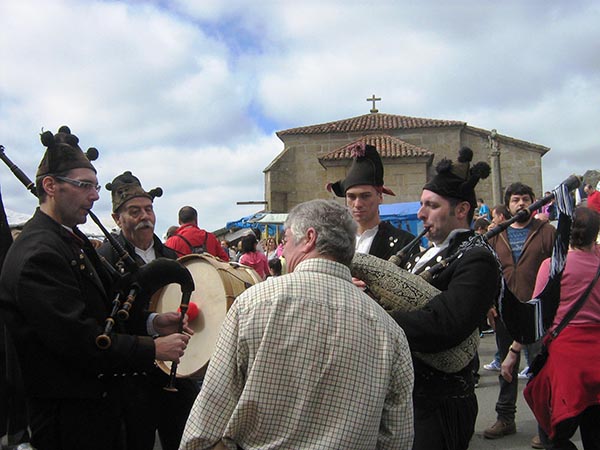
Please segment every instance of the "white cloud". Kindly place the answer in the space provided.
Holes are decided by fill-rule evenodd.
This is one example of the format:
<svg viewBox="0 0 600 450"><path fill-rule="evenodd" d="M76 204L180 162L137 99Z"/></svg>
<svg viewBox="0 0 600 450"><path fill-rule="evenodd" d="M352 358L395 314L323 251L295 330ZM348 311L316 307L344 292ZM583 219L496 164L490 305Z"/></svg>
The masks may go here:
<svg viewBox="0 0 600 450"><path fill-rule="evenodd" d="M466 121L473 125L553 148L544 159L544 187L551 187L573 172L596 168L599 133L596 107L600 99L600 27L600 7L594 1L565 2L541 0L492 3L469 0L447 3L431 0L419 2L315 0L299 2L263 1L155 1L11 0L0 2L0 53L5 61L0 75L0 137L8 155L32 178L43 151L38 136L41 126L54 131L65 123L80 137L82 147L97 146L101 153L97 165L102 184L127 169L134 171L147 189L161 185L166 194L156 202L160 234L175 220L178 207L188 203L196 207L210 230L257 210L260 206L236 206L235 201L263 199L263 170L283 147L273 130L336 120L367 113L372 105L365 100L373 94L383 98L377 108L386 113ZM29 213L36 200L0 167L3 197L8 208ZM106 191L96 207L104 214L110 207Z"/></svg>
<svg viewBox="0 0 600 450"><path fill-rule="evenodd" d="M274 155L281 150L282 144L275 136L269 137L256 137L252 142L244 143L229 147L217 146L191 148L184 150L171 146L160 146L128 153L126 162L123 162L121 156L113 153L107 157L99 159L96 165L103 186L125 170L129 170L139 178L145 190L149 190L159 186L164 190L163 196L154 200L158 223L157 229L162 232L169 226L177 223L177 212L182 206L190 205L198 209L200 225L210 230L217 229L225 226L225 222L234 220L262 209L260 205L248 206L235 205L240 201L255 201L264 199L262 170L269 164ZM94 209L102 212L109 211L111 207L110 192L102 189L101 198Z"/></svg>

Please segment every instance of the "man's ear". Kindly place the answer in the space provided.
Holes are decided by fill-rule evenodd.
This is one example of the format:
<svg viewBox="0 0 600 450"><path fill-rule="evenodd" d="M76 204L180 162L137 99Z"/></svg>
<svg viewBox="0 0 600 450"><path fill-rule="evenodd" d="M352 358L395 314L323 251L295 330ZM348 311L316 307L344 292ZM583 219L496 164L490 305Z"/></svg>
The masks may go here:
<svg viewBox="0 0 600 450"><path fill-rule="evenodd" d="M455 213L456 217L462 220L467 218L470 210L471 210L471 206L469 202L465 201L461 201L463 202L458 203L456 207L455 208Z"/></svg>
<svg viewBox="0 0 600 450"><path fill-rule="evenodd" d="M120 214L116 213L112 213L111 215L116 224L119 228L121 228L120 221Z"/></svg>
<svg viewBox="0 0 600 450"><path fill-rule="evenodd" d="M42 179L42 186L47 195L48 195L52 198L55 194L57 186L56 180L52 177L51 176L47 176Z"/></svg>
<svg viewBox="0 0 600 450"><path fill-rule="evenodd" d="M315 229L311 227L307 229L306 236L306 241L305 245L306 247L305 249L307 253L312 250L316 247L317 233Z"/></svg>

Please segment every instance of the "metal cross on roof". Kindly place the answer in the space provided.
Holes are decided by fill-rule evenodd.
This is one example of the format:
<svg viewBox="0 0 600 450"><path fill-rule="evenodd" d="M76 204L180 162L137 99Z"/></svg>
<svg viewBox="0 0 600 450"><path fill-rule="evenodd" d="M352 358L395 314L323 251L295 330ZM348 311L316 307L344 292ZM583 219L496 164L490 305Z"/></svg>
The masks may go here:
<svg viewBox="0 0 600 450"><path fill-rule="evenodd" d="M373 94L371 98L367 98L366 101L371 101L373 102L373 106L371 110L369 111L372 113L377 113L379 112L377 108L376 110L376 101L381 101L381 98L376 98L374 94Z"/></svg>

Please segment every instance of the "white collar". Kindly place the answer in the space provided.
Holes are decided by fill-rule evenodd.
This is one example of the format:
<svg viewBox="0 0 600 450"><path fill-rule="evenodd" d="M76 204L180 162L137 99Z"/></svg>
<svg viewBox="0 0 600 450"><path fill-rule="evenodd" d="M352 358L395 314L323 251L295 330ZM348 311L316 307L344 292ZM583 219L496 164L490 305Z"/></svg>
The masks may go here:
<svg viewBox="0 0 600 450"><path fill-rule="evenodd" d="M144 261L146 264L151 262L156 259L156 256L154 248L154 241L153 239L148 249L144 250L137 247L134 247L135 253L141 257Z"/></svg>
<svg viewBox="0 0 600 450"><path fill-rule="evenodd" d="M365 230L361 235L357 234L355 244L355 250L360 253L368 254L370 250L373 241L378 231L379 225L378 224L372 228Z"/></svg>
<svg viewBox="0 0 600 450"><path fill-rule="evenodd" d="M448 247L450 243L454 238L457 234L462 233L470 229L460 228L451 231L446 238L442 243L438 244L432 242L432 246L423 253L419 258L415 260L415 264L414 267L410 268L411 272L415 273L419 268L423 266L433 259L437 255Z"/></svg>

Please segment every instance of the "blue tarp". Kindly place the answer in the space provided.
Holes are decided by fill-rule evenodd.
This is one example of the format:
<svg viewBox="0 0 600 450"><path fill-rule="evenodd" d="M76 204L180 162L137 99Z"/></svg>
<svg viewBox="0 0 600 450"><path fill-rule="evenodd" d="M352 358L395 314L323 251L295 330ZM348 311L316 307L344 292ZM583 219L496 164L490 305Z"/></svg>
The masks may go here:
<svg viewBox="0 0 600 450"><path fill-rule="evenodd" d="M420 207L420 202L407 202L403 203L383 204L379 206L380 216L381 220L387 221L399 228L409 231L414 234L417 235L423 228L422 222L417 218L417 213Z"/></svg>
<svg viewBox="0 0 600 450"><path fill-rule="evenodd" d="M268 214L263 212L259 212L243 217L237 221L227 222L226 227L229 230L235 230L244 228L259 229L263 234L265 231L265 229L268 225L268 235L272 236L276 235L277 231L278 225L271 224L267 225L260 223L256 222ZM281 233L281 226L279 226Z"/></svg>
<svg viewBox="0 0 600 450"><path fill-rule="evenodd" d="M379 206L380 216L381 220L387 221L398 228L406 230L417 236L423 229L423 224L417 217L417 213L420 207L420 202L406 202L404 203L383 204ZM260 212L242 218L236 221L229 222L225 225L228 230L243 228L257 228L264 233L265 228L265 224L257 223L257 221L266 216L268 213ZM277 225L269 224L269 235L271 236L276 234ZM422 245L426 246L427 242L424 238Z"/></svg>

